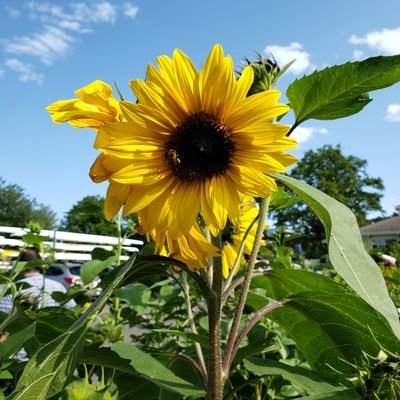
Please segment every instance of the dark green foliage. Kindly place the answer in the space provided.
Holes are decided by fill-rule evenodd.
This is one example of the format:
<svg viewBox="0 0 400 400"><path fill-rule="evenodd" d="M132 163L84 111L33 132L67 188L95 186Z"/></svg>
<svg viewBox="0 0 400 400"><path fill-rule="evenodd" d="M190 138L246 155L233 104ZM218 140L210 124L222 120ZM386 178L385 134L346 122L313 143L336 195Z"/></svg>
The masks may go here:
<svg viewBox="0 0 400 400"><path fill-rule="evenodd" d="M39 203L26 194L23 188L15 184L8 184L0 176L0 225L6 226L23 227L27 226L30 221L37 221L43 229L51 229L55 226L56 220L56 215L49 206Z"/></svg>
<svg viewBox="0 0 400 400"><path fill-rule="evenodd" d="M100 196L87 196L79 201L69 210L61 223L60 229L72 232L90 234L117 236L117 229L116 225L111 223L105 219L103 211L104 202L104 198Z"/></svg>
<svg viewBox="0 0 400 400"><path fill-rule="evenodd" d="M370 212L382 211L381 202L384 186L381 178L371 178L367 172L367 161L352 155L346 157L342 152L340 145L334 146L326 145L318 149L307 151L297 165L292 169L290 176L305 182L344 204L352 210L356 217L359 225L367 223L367 217ZM327 252L325 246L321 243L324 238L324 228L315 214L303 203L297 203L292 207L273 211L273 215L277 220L278 225L286 224L298 232L309 236L305 244L305 249L309 257L318 258Z"/></svg>

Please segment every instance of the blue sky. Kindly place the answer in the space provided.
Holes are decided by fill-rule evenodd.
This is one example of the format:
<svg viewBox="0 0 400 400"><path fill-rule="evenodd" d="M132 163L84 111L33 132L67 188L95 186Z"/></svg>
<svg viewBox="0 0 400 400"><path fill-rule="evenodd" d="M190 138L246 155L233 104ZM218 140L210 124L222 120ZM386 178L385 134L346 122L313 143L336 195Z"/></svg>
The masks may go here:
<svg viewBox="0 0 400 400"><path fill-rule="evenodd" d="M130 79L143 78L148 63L153 63L158 55L171 54L174 48L181 48L200 67L213 44L220 42L238 67L242 56L253 57L255 51L268 55L271 50L278 61L285 62L297 58L291 70L280 82L278 88L284 92L291 81L314 69L381 54L400 54L400 2L396 0L312 1L290 2L218 0L193 1L175 0L162 1L148 0L116 1L45 1L1 0L0 5L0 133L1 137L0 176L8 182L18 184L40 203L48 204L60 217L85 195L105 194L106 184L93 184L88 176L88 171L97 154L92 145L95 133L88 129L76 129L68 125L54 125L44 108L55 100L73 98L73 91L97 79L112 83L116 81L126 99L133 99L128 84ZM368 174L382 178L386 187L383 206L389 215L400 202L400 188L398 174L400 170L400 84L392 87L372 94L373 101L359 115L336 121L309 121L294 132L300 144L293 154L301 157L305 150L316 149L324 144L341 144L343 151L368 160Z"/></svg>

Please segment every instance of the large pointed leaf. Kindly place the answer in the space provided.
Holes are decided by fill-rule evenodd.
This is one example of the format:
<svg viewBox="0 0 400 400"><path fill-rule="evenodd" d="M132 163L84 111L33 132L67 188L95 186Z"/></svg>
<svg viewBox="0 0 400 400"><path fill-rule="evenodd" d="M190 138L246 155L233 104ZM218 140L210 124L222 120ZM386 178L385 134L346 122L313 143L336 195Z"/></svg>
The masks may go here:
<svg viewBox="0 0 400 400"><path fill-rule="evenodd" d="M382 56L370 58L360 62L349 62L345 64L326 68L321 71L317 71L292 83L287 90L287 96L296 116L296 125L310 118L325 120L347 117L358 112L371 101L368 96L368 92L388 87L400 81L400 55Z"/></svg>
<svg viewBox="0 0 400 400"><path fill-rule="evenodd" d="M197 397L205 396L205 391L202 389L176 375L168 368L150 355L130 344L119 342L112 345L111 349L117 353L121 357L130 360L130 363L138 373L161 388L186 396Z"/></svg>
<svg viewBox="0 0 400 400"><path fill-rule="evenodd" d="M169 257L154 255L150 255L138 254L135 264L135 268L128 274L120 285L123 286L150 276L164 276L169 275L168 267L174 266L173 267L186 271L194 280L206 298L210 295L210 289L206 283L197 272L192 271L182 262ZM116 274L121 267L117 267L110 272L103 280L101 283L101 288L113 281Z"/></svg>
<svg viewBox="0 0 400 400"><path fill-rule="evenodd" d="M115 289L123 280L134 264L136 255L133 255L130 259L119 271L114 280L101 295L79 319L62 335L52 341L39 350L29 361L10 399L15 400L44 400L56 395L63 389L71 375L75 367L79 352L82 346L83 339L88 328L93 320L100 312Z"/></svg>
<svg viewBox="0 0 400 400"><path fill-rule="evenodd" d="M334 268L352 289L369 304L381 313L388 321L396 336L400 339L400 327L397 309L389 296L385 282L380 269L366 251L362 242L361 235L354 214L344 205L322 192L303 182L281 174L273 174L273 177L283 183L307 203L321 221L324 226L328 243L328 248L330 260Z"/></svg>
<svg viewBox="0 0 400 400"><path fill-rule="evenodd" d="M257 376L268 376L277 375L281 376L286 380L290 382L301 392L308 395L321 395L322 393L326 395L337 395L336 399L348 400L356 400L360 398L355 391L337 383L336 384L326 381L311 371L304 368L287 365L274 360L252 358L249 360L244 360L244 367Z"/></svg>
<svg viewBox="0 0 400 400"><path fill-rule="evenodd" d="M149 400L160 400L160 388L148 380L140 376L134 376L126 374L117 374L114 379L115 382L118 388L118 400L132 400L136 399Z"/></svg>
<svg viewBox="0 0 400 400"><path fill-rule="evenodd" d="M81 362L90 365L103 366L101 367L113 369L122 373L133 375L137 375L133 368L130 366L129 361L120 357L108 347L99 347L94 344L90 346L83 348L80 354L80 358Z"/></svg>
<svg viewBox="0 0 400 400"><path fill-rule="evenodd" d="M346 293L332 293L312 291L306 291L287 297L284 306L271 312L267 316L272 320L282 326L294 340L313 370L325 376L337 377L344 376L354 376L364 361L364 353L376 357L381 349L383 348L395 353L400 351L400 343L393 334L386 320L374 309L357 296ZM270 302L266 297L250 292L246 303L257 310Z"/></svg>
<svg viewBox="0 0 400 400"><path fill-rule="evenodd" d="M1 363L5 360L10 357L19 350L20 350L23 344L30 339L35 335L36 322L34 322L21 331L11 335L4 341L0 343L0 361Z"/></svg>
<svg viewBox="0 0 400 400"><path fill-rule="evenodd" d="M294 294L309 291L316 291L335 294L348 293L348 290L333 280L323 275L303 270L285 270L282 269L278 270L272 270L262 276L255 276L251 282L251 287L265 289L267 296L276 300L280 300Z"/></svg>

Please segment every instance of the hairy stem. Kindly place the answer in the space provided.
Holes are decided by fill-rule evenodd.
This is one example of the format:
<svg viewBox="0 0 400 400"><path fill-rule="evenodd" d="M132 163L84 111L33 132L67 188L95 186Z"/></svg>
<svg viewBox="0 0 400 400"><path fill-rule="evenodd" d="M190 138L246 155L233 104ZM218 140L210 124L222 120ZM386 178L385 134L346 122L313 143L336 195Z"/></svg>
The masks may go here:
<svg viewBox="0 0 400 400"><path fill-rule="evenodd" d="M242 283L244 279L244 276L241 276L230 284L224 291L222 295L222 305L224 305L224 304L234 289ZM270 272L268 271L258 271L254 272L253 270L252 277L262 276L266 275Z"/></svg>
<svg viewBox="0 0 400 400"><path fill-rule="evenodd" d="M223 394L223 382L221 360L221 300L223 280L222 273L222 261L221 257L215 257L213 261L212 293L208 299L209 342L209 354L208 377L208 400L222 400ZM214 243L220 250L222 245L220 236L219 236L213 240Z"/></svg>
<svg viewBox="0 0 400 400"><path fill-rule="evenodd" d="M288 301L280 301L274 302L263 307L254 314L241 331L238 335L233 346L232 356L232 360L238 349L242 341L247 335L254 326L260 319L262 317L269 312L281 307Z"/></svg>
<svg viewBox="0 0 400 400"><path fill-rule="evenodd" d="M243 281L241 290L239 296L238 302L236 306L230 332L228 338L227 345L224 353L222 369L224 377L228 376L230 368L234 355L234 347L239 327L248 293L253 272L260 246L261 240L263 235L264 225L268 210L270 198L262 199L259 213L257 229L251 253L249 259L247 269Z"/></svg>
<svg viewBox="0 0 400 400"><path fill-rule="evenodd" d="M227 288L231 285L233 278L239 266L242 256L246 242L248 234L249 234L258 218L258 215L249 226L246 231L238 250L236 259L230 271L228 278L225 283L224 288L224 292L225 294Z"/></svg>

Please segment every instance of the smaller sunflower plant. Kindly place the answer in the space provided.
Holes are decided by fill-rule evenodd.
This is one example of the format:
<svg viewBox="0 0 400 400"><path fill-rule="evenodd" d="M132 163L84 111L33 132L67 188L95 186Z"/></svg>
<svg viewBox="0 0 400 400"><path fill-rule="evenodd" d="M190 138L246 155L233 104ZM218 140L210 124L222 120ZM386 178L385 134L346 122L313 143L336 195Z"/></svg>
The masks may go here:
<svg viewBox="0 0 400 400"><path fill-rule="evenodd" d="M198 399L284 398L283 383L290 384L291 398L314 398L361 399L358 366L369 353L371 361L384 352L397 355L400 350L400 326L397 311L389 296L380 270L363 248L354 215L343 205L312 187L284 174L297 159L288 152L297 145L290 133L308 119L329 120L351 116L362 110L371 100L368 93L397 83L400 79L400 56L376 57L326 68L297 80L288 87L285 100L276 88L278 78L289 68L261 56L255 61L246 60L238 74L230 57L218 43L211 50L200 70L181 49L157 58L156 65L148 65L145 79L130 80L131 100L125 100L105 82L97 80L77 90L74 99L57 101L46 108L53 121L94 130L93 144L98 154L88 174L95 183L108 182L104 213L108 220L135 214L136 230L150 243L125 263L113 267L103 279L103 293L75 322L69 329L32 355L17 384L12 399L30 399L28 392L40 393L40 400L58 395L72 378L75 368L82 363L105 369L121 395L128 392L144 398ZM294 192L297 201L305 201L325 226L330 262L345 284L338 283L325 276L293 267L290 261L276 268L263 259L258 268L260 246L264 245L268 209L289 206L294 203L289 192ZM163 300L162 307L172 307L170 293L180 293L186 316L180 325L181 313L170 314L168 318L154 318L152 332L163 343L122 340L121 328L116 339L99 347L86 343L87 331L113 293L134 304L139 295L143 302L131 307L137 315L153 307L148 282ZM283 348L294 345L299 355L297 366L290 361ZM118 311L117 326L130 307ZM187 345L175 347L172 338L178 343L183 336ZM278 327L281 331L271 343L271 335ZM182 368L172 367L178 359Z"/></svg>

